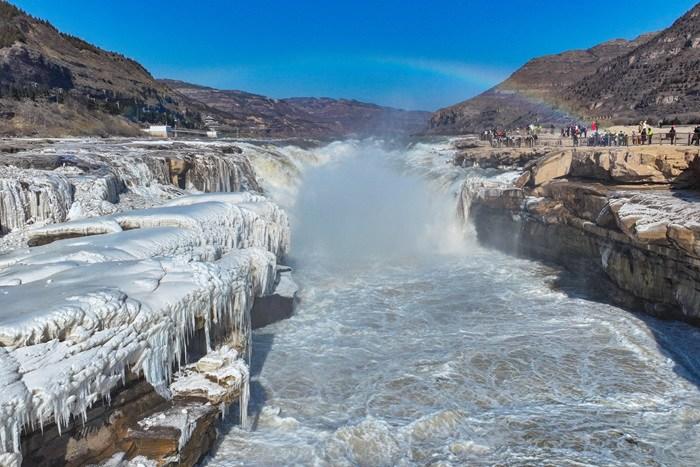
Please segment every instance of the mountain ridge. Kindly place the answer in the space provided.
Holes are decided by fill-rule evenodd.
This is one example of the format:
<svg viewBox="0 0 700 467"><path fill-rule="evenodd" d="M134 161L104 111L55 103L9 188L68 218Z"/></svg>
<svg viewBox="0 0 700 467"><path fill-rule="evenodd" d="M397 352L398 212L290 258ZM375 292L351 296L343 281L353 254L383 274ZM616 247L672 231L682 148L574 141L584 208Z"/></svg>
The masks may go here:
<svg viewBox="0 0 700 467"><path fill-rule="evenodd" d="M476 132L493 127L506 128L522 127L532 123L562 125L596 119L612 123L627 124L643 120L690 124L700 122L700 2L662 31L644 34L632 40L614 39L584 50L573 50L531 59L505 80L482 94L434 112L429 123L428 134L454 134Z"/></svg>
<svg viewBox="0 0 700 467"><path fill-rule="evenodd" d="M361 137L375 135L388 136L415 133L423 130L430 116L430 112L404 110L346 98L312 97L296 97L276 99L261 95L238 90L222 90L211 87L169 79L162 79L161 81L180 93L203 104L234 116L239 121L258 126L260 132L264 133L267 128L263 123L276 126L287 125L293 135L349 137L354 136ZM257 117L262 115L269 117L267 122L257 121ZM250 113L251 109L256 110L255 114Z"/></svg>
<svg viewBox="0 0 700 467"><path fill-rule="evenodd" d="M570 50L531 59L502 82L481 94L467 100L439 110L432 115L428 131L432 133L449 133L472 132L494 127L505 128L520 127L535 123L565 124L578 118L570 112L571 103L566 102L561 96L583 78L594 74L599 67L652 39L658 33L646 33L632 40L620 39L613 39L586 49Z"/></svg>
<svg viewBox="0 0 700 467"><path fill-rule="evenodd" d="M104 50L80 38L61 32L47 21L33 17L5 0L0 0L0 136L133 136L141 134L141 127L155 123L202 129L212 126L235 136L332 138L336 137L382 135L386 132L403 134L421 130L429 118L429 113L402 111L350 100L337 100L325 103L328 109L335 108L336 116L330 109L324 114L307 107L308 98L274 99L243 91L226 91L170 80L158 80L140 63L121 54ZM381 125L376 122L397 117L397 122Z"/></svg>

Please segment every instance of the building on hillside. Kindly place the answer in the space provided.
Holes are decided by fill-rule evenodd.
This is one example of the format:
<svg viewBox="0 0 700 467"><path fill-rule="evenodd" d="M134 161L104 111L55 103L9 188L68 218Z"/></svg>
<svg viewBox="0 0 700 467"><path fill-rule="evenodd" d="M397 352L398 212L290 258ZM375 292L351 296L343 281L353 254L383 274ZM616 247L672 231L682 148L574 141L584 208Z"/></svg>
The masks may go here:
<svg viewBox="0 0 700 467"><path fill-rule="evenodd" d="M150 125L149 128L142 130L146 133L151 136L158 137L167 138L175 136L175 131L171 126L167 125Z"/></svg>

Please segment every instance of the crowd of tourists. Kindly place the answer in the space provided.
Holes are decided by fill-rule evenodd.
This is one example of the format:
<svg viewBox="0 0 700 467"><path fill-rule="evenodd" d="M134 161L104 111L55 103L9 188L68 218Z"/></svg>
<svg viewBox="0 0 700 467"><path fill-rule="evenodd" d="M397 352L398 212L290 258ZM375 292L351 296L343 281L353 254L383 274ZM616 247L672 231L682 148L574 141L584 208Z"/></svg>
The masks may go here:
<svg viewBox="0 0 700 467"><path fill-rule="evenodd" d="M641 145L650 145L656 143L668 143L674 146L678 141L678 132L673 124L667 132L657 135L653 127L646 121L640 121L636 129L629 134L621 130L618 132L612 132L608 130L601 130L596 122L591 123L591 130L588 136L585 128L581 131L575 126L569 127L567 130L571 135L573 145L576 146L583 144L590 146L618 146ZM700 144L700 126L697 126L689 139L691 144ZM661 121L658 126L661 128L663 124Z"/></svg>
<svg viewBox="0 0 700 467"><path fill-rule="evenodd" d="M573 146L615 146L648 145L656 143L664 143L677 144L679 136L676 128L672 125L668 131L657 135L653 127L646 121L640 121L636 129L628 133L621 130L616 132L600 128L598 122L594 121L588 126L577 123L572 123L559 130L561 140L570 139ZM497 129L486 130L480 134L480 140L489 142L492 147L536 147L543 129L540 125L533 124L523 128L517 128L513 130ZM688 142L693 145L700 145L700 124L688 138ZM544 131L555 135L555 127L551 125ZM686 140L684 135L682 143ZM662 122L657 126L662 127Z"/></svg>
<svg viewBox="0 0 700 467"><path fill-rule="evenodd" d="M492 147L533 147L537 145L539 134L542 130L541 126L532 124L522 130L519 128L511 131L501 130L495 128L482 132L480 136L482 141L488 141Z"/></svg>

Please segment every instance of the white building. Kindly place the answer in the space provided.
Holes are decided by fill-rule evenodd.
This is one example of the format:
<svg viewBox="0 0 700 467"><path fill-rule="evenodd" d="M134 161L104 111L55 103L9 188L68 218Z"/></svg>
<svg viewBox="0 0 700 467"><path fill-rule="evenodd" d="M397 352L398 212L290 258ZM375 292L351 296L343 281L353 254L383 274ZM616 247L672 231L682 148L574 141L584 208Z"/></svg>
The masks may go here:
<svg viewBox="0 0 700 467"><path fill-rule="evenodd" d="M151 136L166 138L174 136L175 133L173 127L166 125L149 125L151 126L147 129L142 130Z"/></svg>

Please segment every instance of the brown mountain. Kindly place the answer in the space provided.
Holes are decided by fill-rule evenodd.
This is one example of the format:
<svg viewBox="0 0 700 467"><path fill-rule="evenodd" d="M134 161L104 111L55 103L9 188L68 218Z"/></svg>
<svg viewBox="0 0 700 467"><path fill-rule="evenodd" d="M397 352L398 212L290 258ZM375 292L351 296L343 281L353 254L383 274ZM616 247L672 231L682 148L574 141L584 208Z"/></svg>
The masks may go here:
<svg viewBox="0 0 700 467"><path fill-rule="evenodd" d="M422 111L410 111L361 102L356 100L308 97L285 98L284 101L310 115L318 124L332 129L339 134L347 136L352 135L356 136L411 134L423 131L430 117L430 113Z"/></svg>
<svg viewBox="0 0 700 467"><path fill-rule="evenodd" d="M607 42L586 50L576 50L540 57L529 61L503 82L491 89L471 99L435 112L430 121L430 131L434 133L457 133L472 132L494 127L505 128L520 127L537 122L545 124L559 124L571 121L575 116L566 111L565 98L583 77L594 75L600 67L640 46L650 40L655 34L646 34L632 41L618 39Z"/></svg>
<svg viewBox="0 0 700 467"><path fill-rule="evenodd" d="M301 135L311 137L317 137L327 135L331 132L330 128L318 125L310 115L283 100L275 99L260 95L234 90L221 90L175 80L164 79L160 82L190 99L220 112L217 119L218 129L225 132L243 134L254 134L260 136L290 136Z"/></svg>
<svg viewBox="0 0 700 467"><path fill-rule="evenodd" d="M32 17L5 1L0 1L0 134L39 134L43 135L84 134L128 134L138 132L137 121L166 122L177 122L181 125L195 126L199 125L198 104L193 105L156 80L138 63L119 54L105 51L77 38L60 32L47 22Z"/></svg>
<svg viewBox="0 0 700 467"><path fill-rule="evenodd" d="M633 122L643 118L655 121L662 118L685 123L700 122L700 4L698 4L671 26L634 49L608 62L597 70L595 74L586 77L567 89L565 103L581 115L604 116L620 122Z"/></svg>
<svg viewBox="0 0 700 467"><path fill-rule="evenodd" d="M225 113L229 118L222 122L229 127L221 127L225 131L235 131L239 128L251 128L260 135L268 135L334 137L407 134L422 131L431 115L427 112L401 110L353 100L309 97L277 99L235 90L221 90L173 80L162 80L162 82L183 95Z"/></svg>
<svg viewBox="0 0 700 467"><path fill-rule="evenodd" d="M267 136L280 137L299 136L321 138L413 131L423 127L429 116L426 112L406 112L354 101L326 99L301 99L279 100L240 91L223 91L175 81L157 80L140 64L119 54L103 50L80 39L60 32L47 22L33 17L5 1L0 0L0 135L29 135L52 136L77 135L136 135L145 123L167 123L181 127L205 128L212 125L226 134L245 136Z"/></svg>

